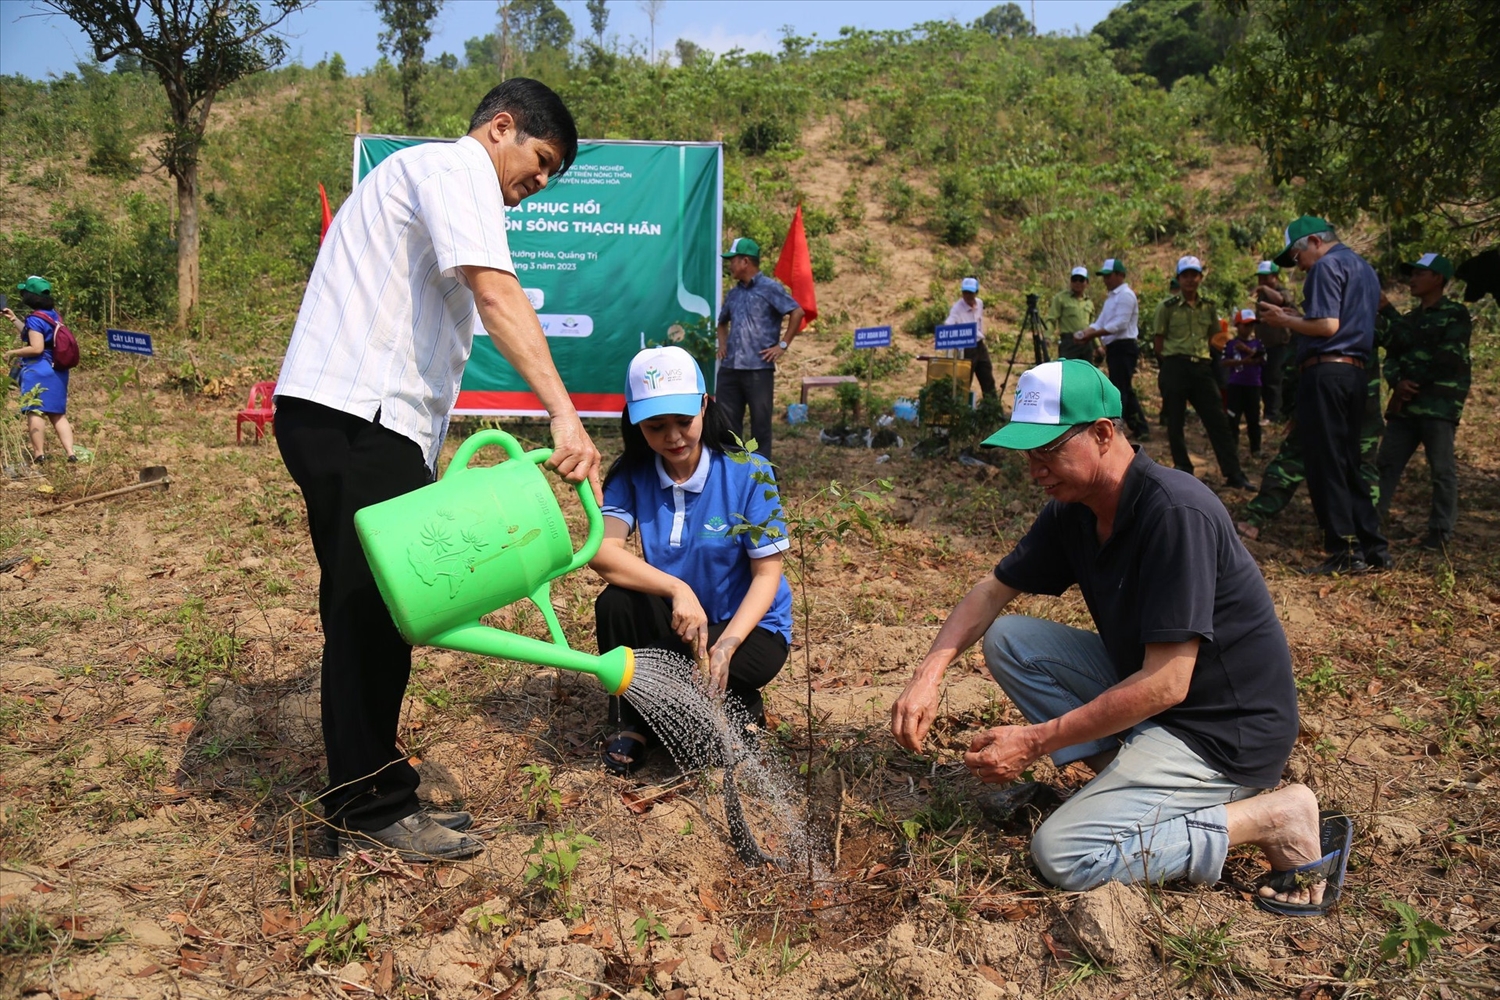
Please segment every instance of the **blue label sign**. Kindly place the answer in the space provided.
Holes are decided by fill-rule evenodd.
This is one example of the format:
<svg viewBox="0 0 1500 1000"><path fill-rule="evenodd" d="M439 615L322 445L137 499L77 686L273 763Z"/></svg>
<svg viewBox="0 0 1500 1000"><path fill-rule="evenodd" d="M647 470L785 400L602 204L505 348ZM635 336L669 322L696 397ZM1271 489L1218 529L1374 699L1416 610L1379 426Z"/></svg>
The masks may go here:
<svg viewBox="0 0 1500 1000"><path fill-rule="evenodd" d="M978 344L978 335L977 324L971 323L965 324L941 325L935 326L935 349L942 350L972 348Z"/></svg>
<svg viewBox="0 0 1500 1000"><path fill-rule="evenodd" d="M891 346L892 340L892 329L889 325L869 328L857 328L854 332L854 339L853 346L857 349L885 347Z"/></svg>
<svg viewBox="0 0 1500 1000"><path fill-rule="evenodd" d="M107 347L111 350L150 356L154 355L151 335L143 333L113 329L106 329Z"/></svg>

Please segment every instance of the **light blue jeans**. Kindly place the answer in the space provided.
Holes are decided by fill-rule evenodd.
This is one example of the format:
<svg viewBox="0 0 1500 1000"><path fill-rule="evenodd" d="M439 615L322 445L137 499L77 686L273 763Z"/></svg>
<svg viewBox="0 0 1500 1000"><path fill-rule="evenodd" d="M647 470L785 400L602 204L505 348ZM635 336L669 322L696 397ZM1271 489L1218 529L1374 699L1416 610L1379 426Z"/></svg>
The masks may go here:
<svg viewBox="0 0 1500 1000"><path fill-rule="evenodd" d="M1147 721L1117 736L1067 747L1052 754L1053 763L1060 766L1119 747L1116 758L1042 824L1031 843L1034 861L1048 882L1073 892L1091 889L1110 881L1158 883L1183 878L1195 883L1212 883L1219 879L1229 846L1225 804L1257 794L1260 789L1241 786L1205 762L1183 742L1160 725ZM988 668L1011 700L1032 724L1053 719L1090 701L1118 681L1101 638L1095 633L1025 616L1002 616L984 636L983 650Z"/></svg>

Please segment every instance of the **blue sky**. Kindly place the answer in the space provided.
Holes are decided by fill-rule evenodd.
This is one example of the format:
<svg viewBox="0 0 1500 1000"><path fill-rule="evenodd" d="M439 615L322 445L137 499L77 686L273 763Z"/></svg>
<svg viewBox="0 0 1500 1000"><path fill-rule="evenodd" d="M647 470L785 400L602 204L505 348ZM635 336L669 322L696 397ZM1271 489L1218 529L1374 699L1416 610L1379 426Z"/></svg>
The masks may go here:
<svg viewBox="0 0 1500 1000"><path fill-rule="evenodd" d="M920 21L952 18L968 23L995 5L994 0L715 0L667 0L656 25L656 47L669 49L679 36L719 53L734 47L770 51L778 46L782 27L789 24L800 34L834 38L842 25L873 29L901 29ZM69 71L91 55L86 38L67 18L47 14L36 0L0 0L0 74L40 78ZM378 18L367 0L321 0L311 10L293 16L287 23L291 58L309 65L338 50L355 73L369 67L377 59ZM437 22L428 57L447 51L462 57L464 40L495 30L496 0L448 0ZM1086 31L1103 18L1118 0L1019 0L1024 11L1033 11L1041 33ZM635 0L609 0L610 20L606 35L645 51L649 44L650 26ZM581 38L589 33L588 16L582 0L559 0Z"/></svg>

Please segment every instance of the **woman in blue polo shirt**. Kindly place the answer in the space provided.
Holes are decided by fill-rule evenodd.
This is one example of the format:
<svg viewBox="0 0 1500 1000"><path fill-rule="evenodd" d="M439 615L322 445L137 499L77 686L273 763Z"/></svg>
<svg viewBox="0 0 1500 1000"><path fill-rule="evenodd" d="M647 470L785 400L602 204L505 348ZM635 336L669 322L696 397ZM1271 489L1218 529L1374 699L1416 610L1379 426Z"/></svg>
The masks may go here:
<svg viewBox="0 0 1500 1000"><path fill-rule="evenodd" d="M783 552L788 546L775 489L757 481L755 473L770 474L770 466L754 455L738 462L724 453L735 446L725 413L706 393L704 376L696 361L681 347L644 349L631 362L626 387L626 410L622 417L623 453L610 469L604 482L604 540L591 565L608 584L595 603L599 652L619 647L670 649L706 666L710 691L738 703L746 718L764 723L761 689L778 674L786 660L791 634L791 592L782 572ZM603 753L604 766L617 774L628 774L656 739L648 724L627 700L611 697L611 721L620 728ZM732 525L747 523L776 527L775 537L729 531ZM630 532L638 531L644 559L626 547Z"/></svg>

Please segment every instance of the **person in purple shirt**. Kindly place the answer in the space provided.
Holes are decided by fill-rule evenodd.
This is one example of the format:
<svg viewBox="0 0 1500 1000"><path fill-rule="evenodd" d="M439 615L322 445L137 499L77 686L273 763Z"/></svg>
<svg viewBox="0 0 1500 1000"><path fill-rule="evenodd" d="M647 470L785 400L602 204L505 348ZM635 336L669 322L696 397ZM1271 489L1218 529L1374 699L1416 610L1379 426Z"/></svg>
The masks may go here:
<svg viewBox="0 0 1500 1000"><path fill-rule="evenodd" d="M1381 294L1378 276L1366 261L1339 240L1332 226L1320 217L1302 216L1291 223L1284 235L1286 246L1274 263L1306 270L1303 314L1267 303L1261 305L1259 321L1296 333L1295 351L1300 370L1295 410L1305 453L1308 491L1329 558L1305 572L1317 575L1348 574L1388 569L1393 565L1377 514L1360 474L1363 418L1368 382L1364 367L1373 361L1376 316Z"/></svg>
<svg viewBox="0 0 1500 1000"><path fill-rule="evenodd" d="M1226 373L1226 399L1228 420L1238 448L1240 418L1245 417L1251 456L1259 458L1261 450L1260 405L1262 386L1262 373L1265 356L1264 344L1253 336L1257 319L1254 309L1243 309L1234 314L1235 337L1226 344L1221 362Z"/></svg>

